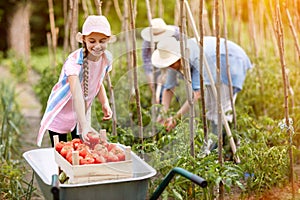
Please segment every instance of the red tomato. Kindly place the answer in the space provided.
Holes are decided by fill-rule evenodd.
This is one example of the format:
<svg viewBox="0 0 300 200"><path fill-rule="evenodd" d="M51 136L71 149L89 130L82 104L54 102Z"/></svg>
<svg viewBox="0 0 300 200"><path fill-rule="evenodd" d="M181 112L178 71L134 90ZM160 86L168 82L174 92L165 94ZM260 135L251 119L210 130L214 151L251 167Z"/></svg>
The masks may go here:
<svg viewBox="0 0 300 200"><path fill-rule="evenodd" d="M72 141L68 141L64 143L66 144L64 145L72 146L73 148L73 142Z"/></svg>
<svg viewBox="0 0 300 200"><path fill-rule="evenodd" d="M96 144L94 147L94 150L99 152L100 151L103 149L107 149L106 148L104 145L100 144Z"/></svg>
<svg viewBox="0 0 300 200"><path fill-rule="evenodd" d="M118 157L119 161L124 161L125 159L125 153L120 147L116 146L109 152L111 152Z"/></svg>
<svg viewBox="0 0 300 200"><path fill-rule="evenodd" d="M99 134L94 133L90 132L87 134L88 140L89 138L89 143L94 146L95 146L95 145L100 143L100 139Z"/></svg>
<svg viewBox="0 0 300 200"><path fill-rule="evenodd" d="M107 149L108 148L102 148L101 150L97 151L98 154L102 156L106 159L108 158L108 153L109 153Z"/></svg>
<svg viewBox="0 0 300 200"><path fill-rule="evenodd" d="M107 148L108 150L109 151L110 151L117 146L115 143L109 143Z"/></svg>
<svg viewBox="0 0 300 200"><path fill-rule="evenodd" d="M82 143L81 139L78 138L74 138L72 141L74 149L77 150L77 149L80 143L81 145Z"/></svg>
<svg viewBox="0 0 300 200"><path fill-rule="evenodd" d="M64 145L65 147L65 142L63 141L61 141L55 145L55 147L56 151L60 153L60 152L63 147Z"/></svg>
<svg viewBox="0 0 300 200"><path fill-rule="evenodd" d="M118 162L119 161L118 157L111 152L109 152L108 155L107 161L110 162Z"/></svg>
<svg viewBox="0 0 300 200"><path fill-rule="evenodd" d="M96 153L93 153L92 155L95 160L95 162L94 160L95 164L99 164L107 162L106 161L104 157Z"/></svg>
<svg viewBox="0 0 300 200"><path fill-rule="evenodd" d="M84 158L80 159L80 165L93 164L94 164L95 160L93 157L87 156Z"/></svg>
<svg viewBox="0 0 300 200"><path fill-rule="evenodd" d="M66 145L61 149L60 153L62 156L66 158L67 153L70 151L72 152L73 148L72 146Z"/></svg>
<svg viewBox="0 0 300 200"><path fill-rule="evenodd" d="M72 164L72 151L68 151L66 156L66 160L71 164Z"/></svg>
<svg viewBox="0 0 300 200"><path fill-rule="evenodd" d="M88 155L89 147L84 144L79 144L77 148L77 151L79 151L79 156L86 157L87 153Z"/></svg>
<svg viewBox="0 0 300 200"><path fill-rule="evenodd" d="M106 139L102 138L101 137L99 143L103 145L107 148L109 143L108 143Z"/></svg>

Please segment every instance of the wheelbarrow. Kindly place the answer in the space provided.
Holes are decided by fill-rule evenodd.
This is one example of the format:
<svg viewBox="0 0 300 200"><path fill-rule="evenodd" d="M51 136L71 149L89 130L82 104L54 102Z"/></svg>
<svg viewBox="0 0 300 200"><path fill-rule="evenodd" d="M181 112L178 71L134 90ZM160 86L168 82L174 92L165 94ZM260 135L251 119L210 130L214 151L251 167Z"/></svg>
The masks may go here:
<svg viewBox="0 0 300 200"><path fill-rule="evenodd" d="M119 200L124 199L129 200L144 200L148 198L152 200L158 199L160 195L174 176L174 175L178 174L192 181L202 187L206 187L208 183L204 179L185 170L177 167L173 168L163 180L151 197L147 196L148 182L152 177L156 175L156 170L131 151L131 155L133 166L133 178L128 178L113 180L107 180L95 182L76 184L60 184L58 178L58 167L55 161L53 148L41 148L28 151L23 154L23 156L33 170L39 187L41 190L45 199L49 199L78 200L85 199L83 200L96 199Z"/></svg>

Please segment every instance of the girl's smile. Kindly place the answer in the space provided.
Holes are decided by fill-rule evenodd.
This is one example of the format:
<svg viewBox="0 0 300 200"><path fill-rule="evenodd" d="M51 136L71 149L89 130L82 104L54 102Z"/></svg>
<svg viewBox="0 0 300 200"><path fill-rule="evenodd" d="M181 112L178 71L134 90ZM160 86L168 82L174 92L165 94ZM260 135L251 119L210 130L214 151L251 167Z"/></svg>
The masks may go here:
<svg viewBox="0 0 300 200"><path fill-rule="evenodd" d="M97 61L103 53L106 50L109 39L109 37L101 33L96 33L94 32L89 35L84 37L84 40L86 44L86 47L88 51L88 59L92 61Z"/></svg>

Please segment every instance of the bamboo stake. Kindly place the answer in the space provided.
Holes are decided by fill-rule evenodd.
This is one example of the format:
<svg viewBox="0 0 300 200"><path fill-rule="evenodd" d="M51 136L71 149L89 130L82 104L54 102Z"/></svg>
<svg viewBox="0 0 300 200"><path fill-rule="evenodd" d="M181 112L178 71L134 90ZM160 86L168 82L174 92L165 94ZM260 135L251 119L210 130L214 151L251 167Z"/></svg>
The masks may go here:
<svg viewBox="0 0 300 200"><path fill-rule="evenodd" d="M298 59L300 59L300 50L297 34L291 18L289 11L286 5L287 4L284 4L285 10L288 18L289 24L289 26L291 30L293 37L296 49L298 55Z"/></svg>
<svg viewBox="0 0 300 200"><path fill-rule="evenodd" d="M64 58L67 53L68 55L69 49L69 38L70 34L69 33L71 17L71 14L68 8L68 0L64 0L63 2L64 18L64 31L65 35L64 33L63 50L63 56L62 54L63 58Z"/></svg>
<svg viewBox="0 0 300 200"><path fill-rule="evenodd" d="M137 107L137 111L139 130L139 136L141 140L141 143L143 143L143 131L142 116L140 100L140 97L138 85L137 68L137 63L136 46L136 42L135 27L135 22L134 18L132 0L129 1L130 20L130 26L132 33L132 47L133 65L134 84L135 94Z"/></svg>
<svg viewBox="0 0 300 200"><path fill-rule="evenodd" d="M157 0L153 0L149 2L151 2L152 14L151 12L152 16L155 16L155 14L157 11L156 12L157 8L157 5L156 7L157 3Z"/></svg>
<svg viewBox="0 0 300 200"><path fill-rule="evenodd" d="M102 1L100 0L94 0L94 1L96 5L96 10L98 15L102 15L102 8L101 10L102 6Z"/></svg>
<svg viewBox="0 0 300 200"><path fill-rule="evenodd" d="M86 1L88 0L82 0L82 7L84 14L84 18L87 18L89 14L88 9L87 2Z"/></svg>
<svg viewBox="0 0 300 200"><path fill-rule="evenodd" d="M193 93L191 85L191 78L189 62L189 49L187 48L187 44L186 39L187 41L186 32L186 20L185 9L184 3L186 2L185 0L181 0L180 5L180 20L181 18L180 25L180 46L181 54L183 59L181 60L183 68L186 89L187 93L187 97L190 108L190 116L189 120L190 130L190 152L191 156L195 157L194 144L194 106Z"/></svg>
<svg viewBox="0 0 300 200"><path fill-rule="evenodd" d="M118 0L113 0L115 10L120 21L122 21L123 16L122 15L120 7L119 2Z"/></svg>
<svg viewBox="0 0 300 200"><path fill-rule="evenodd" d="M70 43L71 47L71 51L76 51L74 50L78 49L78 44L76 40L76 35L78 31L78 0L73 0L75 1L70 1L70 6L72 15L71 26Z"/></svg>
<svg viewBox="0 0 300 200"><path fill-rule="evenodd" d="M86 0L87 2L88 13L93 13L93 8L90 0Z"/></svg>
<svg viewBox="0 0 300 200"><path fill-rule="evenodd" d="M248 3L249 20L250 26L249 26L250 28L250 32L249 32L252 43L252 47L255 53L255 56L257 59L258 55L257 41L256 32L256 28L254 17L253 0L249 0Z"/></svg>
<svg viewBox="0 0 300 200"><path fill-rule="evenodd" d="M225 4L224 0L222 0L222 4L223 22L225 44L226 58L226 68L228 79L229 90L230 98L231 105L233 114L233 121L234 127L236 130L236 112L233 97L233 91L231 75L230 71L230 67L228 59L228 53L227 36L227 17L226 13Z"/></svg>
<svg viewBox="0 0 300 200"><path fill-rule="evenodd" d="M132 40L131 34L129 22L129 17L128 10L129 12L128 4L129 4L128 0L124 0L124 18L123 23L125 35L125 40L126 52L129 52L127 53L126 54L126 65L128 73L128 78L130 91L129 92L130 94L133 94L133 86L132 79L133 74L132 69L132 52L131 50L132 48L130 44L131 38ZM129 114L130 122L130 126L133 131L134 124L132 118L133 115L131 111ZM132 96L134 95L130 95Z"/></svg>
<svg viewBox="0 0 300 200"><path fill-rule="evenodd" d="M155 123L153 122L156 122L156 110L154 106L152 106L156 104L156 90L155 86L156 82L155 77L156 69L153 65L152 67L152 71L153 83L149 83L151 88L150 88L152 92L152 100L151 98L152 104L151 112L152 128L152 134L153 136L156 132ZM149 24L150 30L149 35L150 33L150 40L151 56L154 50L154 47L153 34L151 21L152 19L151 10L149 0L145 0L146 4L147 12L147 16Z"/></svg>
<svg viewBox="0 0 300 200"><path fill-rule="evenodd" d="M203 128L204 136L206 144L207 144L208 140L208 131L206 114L206 110L204 94L204 80L203 75L204 51L203 49L204 43L203 39L204 35L203 18L204 0L200 0L199 9L199 21L200 37L198 43L200 51L199 60L199 65L200 85L201 99L202 117Z"/></svg>
<svg viewBox="0 0 300 200"><path fill-rule="evenodd" d="M270 1L269 5L271 12L270 11L272 19L270 17L268 13L266 11L265 13L266 21L273 21L271 20L275 21L274 16L271 14L273 13L272 8L273 7L271 3ZM275 33L275 30L274 23L268 23L267 26L267 30L270 29L269 27L271 24L271 28L273 31ZM270 36L275 44L277 43L277 39L275 35L275 34L270 34ZM280 51L276 48L274 48L274 51L275 55L279 57L279 52L277 51ZM267 33L269 33L268 31ZM268 37L267 35L266 37Z"/></svg>
<svg viewBox="0 0 300 200"><path fill-rule="evenodd" d="M219 17L219 0L215 0L215 16L216 34L215 32L216 38L216 61L217 65L216 70L217 81L216 85L217 95L218 118L218 123L217 127L218 131L218 157L219 163L222 167L223 165L223 141L222 126L221 109L222 111L221 99L220 95L221 95L220 85L221 87L220 59L220 33L219 28L220 24ZM224 199L224 186L222 181L220 181L219 186L219 199L222 200Z"/></svg>
<svg viewBox="0 0 300 200"><path fill-rule="evenodd" d="M53 4L53 0L48 0L49 12L50 25L51 33L52 44L53 58L53 66L51 67L55 67L56 65L56 53L57 41L57 37L55 25L54 13Z"/></svg>
<svg viewBox="0 0 300 200"><path fill-rule="evenodd" d="M110 75L108 73L106 77L106 78L110 94L110 102L112 106L113 117L112 118L112 135L116 136L117 134L117 120L116 109L114 96L114 92L113 87L111 81ZM97 12L100 16L102 13L102 1L98 0L97 1Z"/></svg>
<svg viewBox="0 0 300 200"><path fill-rule="evenodd" d="M239 158L236 154L236 146L234 141L232 135L230 128L228 124L228 121L226 120L226 116L224 112L223 107L221 110L221 114L223 122L223 124L225 128L227 135L229 139L231 148L234 155L235 155L235 159L236 163L240 163L240 159ZM205 54L204 54L203 58L205 70L207 71L208 75L211 85L213 92L214 97L217 98L217 94L214 80L209 67ZM199 43L200 39L198 36L197 30L194 28L193 27L194 35L198 43ZM193 20L193 16L190 16L189 14L189 18L191 21ZM203 47L198 47L201 48ZM194 23L190 23L192 24Z"/></svg>
<svg viewBox="0 0 300 200"><path fill-rule="evenodd" d="M112 134L113 136L117 136L117 120L116 109L114 96L114 92L113 88L109 74L108 73L106 78L107 80L108 86L110 93L110 102L112 106L112 110L113 114L112 119Z"/></svg>
<svg viewBox="0 0 300 200"><path fill-rule="evenodd" d="M158 15L161 19L163 17L164 13L164 7L162 1L163 0L158 0Z"/></svg>
<svg viewBox="0 0 300 200"><path fill-rule="evenodd" d="M276 9L276 28L277 40L280 56L280 61L282 72L283 81L284 87L284 95L285 115L285 121L287 128L288 126L287 132L289 135L289 143L290 147L289 147L290 167L290 178L292 190L292 197L294 200L295 196L294 175L293 152L293 143L292 145L293 134L292 130L288 127L290 127L289 120L289 114L288 95L287 82L286 65L284 57L285 56L284 47L284 42L283 27L281 17L279 2L277 2Z"/></svg>
<svg viewBox="0 0 300 200"><path fill-rule="evenodd" d="M52 45L51 34L50 32L47 32L46 36L47 40L48 53L50 61L50 66L52 67L54 66L53 51Z"/></svg>

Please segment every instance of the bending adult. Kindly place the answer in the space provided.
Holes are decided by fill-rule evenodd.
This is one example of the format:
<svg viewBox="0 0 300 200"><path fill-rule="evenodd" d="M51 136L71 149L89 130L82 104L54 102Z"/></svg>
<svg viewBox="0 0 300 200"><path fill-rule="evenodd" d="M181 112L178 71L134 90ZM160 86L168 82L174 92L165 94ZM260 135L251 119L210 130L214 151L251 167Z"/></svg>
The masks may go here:
<svg viewBox="0 0 300 200"><path fill-rule="evenodd" d="M172 38L168 38L158 43L157 48L153 53L151 58L153 65L160 69L167 68L167 77L164 86L165 89L162 96L162 100L163 110L166 114L169 109L171 101L174 94L177 83L177 77L174 72L182 74L183 69L182 65L183 59L188 59L191 75L191 81L193 92L193 101L197 101L201 95L200 91L199 58L199 46L194 38L187 40L187 47L189 51L189 57L185 58L182 57L180 51L180 42ZM228 59L230 67L231 78L234 100L236 99L237 93L242 90L244 81L246 77L246 72L250 69L252 65L249 58L243 49L235 43L231 41L227 41L228 55ZM220 61L221 71L221 101L224 112L227 113L226 118L228 122L232 122L232 115L228 112L232 110L228 82L229 84L226 68L226 56L225 41L222 37L220 40L220 51L221 57ZM215 96L213 95L212 84L209 78L208 73L203 66L203 69L205 90L206 114L207 118L211 125L211 131L217 135L218 110ZM203 48L206 59L215 82L216 80L216 38L211 36L206 36L204 39L204 44ZM165 119L161 116L159 116L157 121L165 125L167 131L173 130L177 123L176 121L189 111L189 104L187 100L176 113L176 114Z"/></svg>
<svg viewBox="0 0 300 200"><path fill-rule="evenodd" d="M161 18L153 18L151 21L151 27L148 27L144 28L141 32L141 37L143 38L142 49L142 54L143 68L146 76L147 82L148 83L152 93L155 93L155 82L158 82L161 86L163 81L162 80L161 73L158 69L153 77L153 71L154 69L151 60L151 29L152 27L152 40L154 44L154 49L156 49L157 43L165 38L170 37L175 37L178 41L179 39L179 27L178 27L174 25L167 25L163 19ZM159 99L160 93L158 92L156 99L157 103L159 103Z"/></svg>

